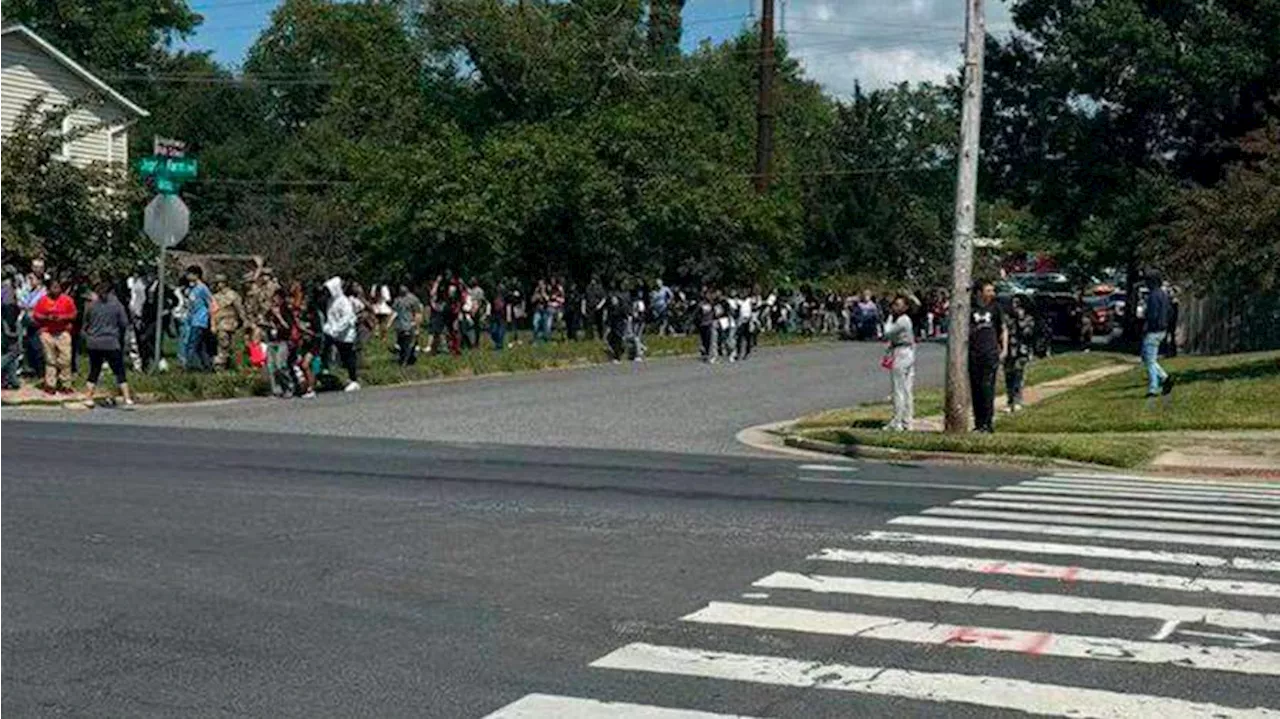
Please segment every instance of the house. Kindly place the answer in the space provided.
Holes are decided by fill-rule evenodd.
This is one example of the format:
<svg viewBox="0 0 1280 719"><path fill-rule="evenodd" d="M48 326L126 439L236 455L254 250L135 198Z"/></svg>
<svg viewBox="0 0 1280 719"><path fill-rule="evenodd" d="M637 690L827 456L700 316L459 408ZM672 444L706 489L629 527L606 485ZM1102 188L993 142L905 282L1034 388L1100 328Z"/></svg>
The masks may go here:
<svg viewBox="0 0 1280 719"><path fill-rule="evenodd" d="M101 126L97 130L63 144L61 158L79 165L101 162L127 168L129 142L128 133L132 125L149 113L128 99L24 25L16 24L0 29L0 138L8 136L21 113L31 99L44 93L47 107L58 107L91 94L99 101L80 107L63 120L63 132L86 126Z"/></svg>

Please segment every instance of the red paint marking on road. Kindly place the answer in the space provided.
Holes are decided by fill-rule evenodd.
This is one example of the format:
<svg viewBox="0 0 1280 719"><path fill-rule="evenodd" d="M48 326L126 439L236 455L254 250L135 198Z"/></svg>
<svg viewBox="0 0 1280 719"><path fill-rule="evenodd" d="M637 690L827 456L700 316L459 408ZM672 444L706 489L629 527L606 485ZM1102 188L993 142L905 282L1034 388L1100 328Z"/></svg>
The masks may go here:
<svg viewBox="0 0 1280 719"><path fill-rule="evenodd" d="M1000 573L1008 564L1004 562L995 562L985 566L980 570L984 573Z"/></svg>
<svg viewBox="0 0 1280 719"><path fill-rule="evenodd" d="M1074 583L1080 571L1080 568L1076 566L1072 566L1067 568L1062 577L1062 581L1069 583Z"/></svg>
<svg viewBox="0 0 1280 719"><path fill-rule="evenodd" d="M1034 635L1022 651L1027 654L1032 656L1036 656L1042 653L1053 642L1054 634L1045 632Z"/></svg>

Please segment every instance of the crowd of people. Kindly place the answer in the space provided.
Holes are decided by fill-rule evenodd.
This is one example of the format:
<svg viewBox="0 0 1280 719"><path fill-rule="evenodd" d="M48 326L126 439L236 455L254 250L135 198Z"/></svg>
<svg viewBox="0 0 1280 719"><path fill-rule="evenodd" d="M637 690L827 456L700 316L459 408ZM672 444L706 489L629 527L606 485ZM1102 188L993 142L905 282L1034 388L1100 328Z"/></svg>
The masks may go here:
<svg viewBox="0 0 1280 719"><path fill-rule="evenodd" d="M607 287L597 279L582 287L554 276L533 282L526 293L517 281L487 285L446 270L424 285L374 283L369 287L336 276L309 288L299 281L283 281L261 263L234 280L219 272L208 276L198 263L186 268L179 281L166 283L162 312L157 325L158 281L140 271L116 284L54 274L35 259L26 273L5 267L5 387L17 386L20 374L42 379L47 393L68 393L82 353L90 362L89 390L96 386L103 363L112 370L130 407L125 368L169 370L168 360L154 358L157 332L176 343L176 363L190 373L249 367L265 372L274 395L308 397L327 389L359 390L362 358L369 347L387 346L401 365L413 365L420 354L457 354L486 346L496 351L521 341L522 330L533 343L591 338L599 341L611 361L645 361L647 335L691 335L699 338L701 359L710 363L748 360L762 332L839 335L853 340L884 340L890 302L867 291L854 295L820 292L808 286L764 292L758 287L718 288L635 283L628 288ZM945 297L931 297L929 304L911 296L907 305L916 338L944 332Z"/></svg>

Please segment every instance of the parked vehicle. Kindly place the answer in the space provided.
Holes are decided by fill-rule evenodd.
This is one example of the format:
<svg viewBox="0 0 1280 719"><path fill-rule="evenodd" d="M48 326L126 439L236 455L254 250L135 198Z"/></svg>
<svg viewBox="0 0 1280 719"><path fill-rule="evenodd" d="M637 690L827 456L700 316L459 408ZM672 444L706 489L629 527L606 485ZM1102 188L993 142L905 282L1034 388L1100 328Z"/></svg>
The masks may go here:
<svg viewBox="0 0 1280 719"><path fill-rule="evenodd" d="M1048 334L1055 340L1087 345L1091 342L1094 331L1094 323L1082 297L1068 277L1061 273L1015 273L1008 279L1032 291L1031 298Z"/></svg>

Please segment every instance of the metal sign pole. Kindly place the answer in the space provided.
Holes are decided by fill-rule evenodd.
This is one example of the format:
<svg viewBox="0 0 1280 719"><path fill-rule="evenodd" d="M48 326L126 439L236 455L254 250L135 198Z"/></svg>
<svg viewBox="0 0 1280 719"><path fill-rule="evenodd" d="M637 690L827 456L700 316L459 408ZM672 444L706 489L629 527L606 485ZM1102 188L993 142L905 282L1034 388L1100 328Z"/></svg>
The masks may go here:
<svg viewBox="0 0 1280 719"><path fill-rule="evenodd" d="M154 374L159 372L162 349L164 306L164 284L166 248L161 244L158 262L158 280L157 289L154 355L151 370Z"/></svg>

